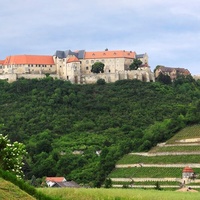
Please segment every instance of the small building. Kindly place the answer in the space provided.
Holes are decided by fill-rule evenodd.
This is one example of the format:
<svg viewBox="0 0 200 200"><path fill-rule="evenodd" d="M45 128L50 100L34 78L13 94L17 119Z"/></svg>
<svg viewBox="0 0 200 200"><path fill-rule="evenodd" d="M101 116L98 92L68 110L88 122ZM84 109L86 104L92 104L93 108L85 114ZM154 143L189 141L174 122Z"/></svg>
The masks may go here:
<svg viewBox="0 0 200 200"><path fill-rule="evenodd" d="M48 187L67 187L74 188L78 188L80 187L76 182L72 181L68 181L63 177L46 177L45 182L46 180L46 185L47 183Z"/></svg>
<svg viewBox="0 0 200 200"><path fill-rule="evenodd" d="M52 187L55 183L60 182L64 182L67 180L63 177L46 177L45 182L46 180L46 185L47 183L48 187Z"/></svg>
<svg viewBox="0 0 200 200"><path fill-rule="evenodd" d="M194 175L194 171L191 167L187 166L183 169L182 173L182 177L183 179L188 178L192 178Z"/></svg>
<svg viewBox="0 0 200 200"><path fill-rule="evenodd" d="M172 81L176 79L178 76L183 75L181 76L186 76L191 75L191 74L188 69L183 68L179 68L167 67L160 65L158 65L155 70L155 78L156 78L160 75L158 74L168 75L171 79Z"/></svg>

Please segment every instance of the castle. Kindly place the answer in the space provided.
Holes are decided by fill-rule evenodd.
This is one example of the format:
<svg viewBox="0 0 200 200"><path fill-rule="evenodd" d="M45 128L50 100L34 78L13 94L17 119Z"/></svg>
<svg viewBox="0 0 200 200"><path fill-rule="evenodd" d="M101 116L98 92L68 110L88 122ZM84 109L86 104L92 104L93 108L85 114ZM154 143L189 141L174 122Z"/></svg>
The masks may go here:
<svg viewBox="0 0 200 200"><path fill-rule="evenodd" d="M15 81L19 78L23 77L28 79L35 78L42 78L46 76L46 74L50 74L51 77L70 81L71 83L82 84L88 84L95 83L99 79L104 79L107 83L125 79L136 79L147 82L155 81L154 74L150 69L148 62L148 54L137 54L133 51L117 50L111 50L106 49L105 51L94 51L88 52L84 50L73 51L69 50L65 51L56 51L53 56L45 55L17 55L7 56L5 60L0 60L0 79L5 79L9 82ZM92 66L95 62L100 62L104 63L104 73L100 73L96 74L91 72ZM139 59L143 64L136 70L129 70L129 66L135 59Z"/></svg>

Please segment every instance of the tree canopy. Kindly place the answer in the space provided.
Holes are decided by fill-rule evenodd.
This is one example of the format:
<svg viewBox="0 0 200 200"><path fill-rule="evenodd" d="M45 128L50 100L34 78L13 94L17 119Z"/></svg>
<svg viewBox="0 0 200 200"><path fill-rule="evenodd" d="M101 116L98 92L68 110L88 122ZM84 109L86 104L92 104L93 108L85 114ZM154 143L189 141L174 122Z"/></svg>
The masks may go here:
<svg viewBox="0 0 200 200"><path fill-rule="evenodd" d="M158 82L142 82L138 80L121 80L114 83L83 85L70 84L70 82L61 80L53 80L50 76L40 80L34 79L19 79L15 82L11 83L4 81L0 81L0 103L1 107L0 118L0 123L5 125L0 129L4 138L7 134L11 145L16 141L25 144L28 152L23 170L27 179L31 179L34 175L37 179L46 176L64 176L68 179L92 186L101 186L107 176L114 167L119 158L125 154L134 151L146 151L159 142L163 142L175 134L176 131L187 125L200 122L200 82L187 77L181 77L176 81L171 84L165 84Z"/></svg>
<svg viewBox="0 0 200 200"><path fill-rule="evenodd" d="M130 70L137 70L141 65L142 63L143 62L138 59L134 59L130 66L129 67Z"/></svg>
<svg viewBox="0 0 200 200"><path fill-rule="evenodd" d="M95 62L92 66L91 72L96 73L103 73L104 71L104 63L100 62Z"/></svg>

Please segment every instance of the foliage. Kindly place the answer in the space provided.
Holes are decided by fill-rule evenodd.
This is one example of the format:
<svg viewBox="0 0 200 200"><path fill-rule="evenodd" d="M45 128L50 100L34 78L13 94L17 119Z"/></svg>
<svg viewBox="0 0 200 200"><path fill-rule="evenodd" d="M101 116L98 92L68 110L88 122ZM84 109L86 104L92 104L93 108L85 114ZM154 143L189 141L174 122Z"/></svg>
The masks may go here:
<svg viewBox="0 0 200 200"><path fill-rule="evenodd" d="M130 70L137 70L141 65L142 63L143 62L138 59L134 59L130 66L129 67Z"/></svg>
<svg viewBox="0 0 200 200"><path fill-rule="evenodd" d="M161 190L160 183L157 181L155 184L155 189L157 190Z"/></svg>
<svg viewBox="0 0 200 200"><path fill-rule="evenodd" d="M108 177L105 181L105 183L104 187L107 188L111 188L112 186L112 180L109 178Z"/></svg>
<svg viewBox="0 0 200 200"><path fill-rule="evenodd" d="M105 85L105 83L106 83L104 79L98 79L97 82L98 85Z"/></svg>
<svg viewBox="0 0 200 200"><path fill-rule="evenodd" d="M95 62L92 66L91 72L96 73L103 73L104 71L104 63L100 62Z"/></svg>
<svg viewBox="0 0 200 200"><path fill-rule="evenodd" d="M160 82L164 84L171 84L171 79L169 75L166 75L162 73L159 73L158 78L157 76L156 81Z"/></svg>
<svg viewBox="0 0 200 200"><path fill-rule="evenodd" d="M74 85L67 81L59 80L54 80L50 76L40 80L34 79L29 80L25 79L19 79L15 82L9 84L4 81L0 81L0 103L1 107L0 118L0 124L5 124L1 129L1 133L8 136L11 142L17 141L26 144L26 148L28 153L23 169L27 179L31 180L34 175L36 179L46 176L64 176L68 179L74 180L80 183L100 187L104 182L108 175L114 168L116 163L123 155L132 151L139 151L148 150L159 142L163 142L171 137L177 132L189 124L199 123L200 117L200 105L199 101L200 95L200 83L197 81L183 81L177 84L162 84L158 82L143 82L136 80L121 80L114 83L108 83L104 85L95 84L87 85Z"/></svg>
<svg viewBox="0 0 200 200"><path fill-rule="evenodd" d="M17 177L23 177L23 173L22 169L24 156L26 155L25 145L21 143L15 141L13 144L10 141L7 136L2 136L4 135L0 134L0 166L3 170L7 170L14 173Z"/></svg>

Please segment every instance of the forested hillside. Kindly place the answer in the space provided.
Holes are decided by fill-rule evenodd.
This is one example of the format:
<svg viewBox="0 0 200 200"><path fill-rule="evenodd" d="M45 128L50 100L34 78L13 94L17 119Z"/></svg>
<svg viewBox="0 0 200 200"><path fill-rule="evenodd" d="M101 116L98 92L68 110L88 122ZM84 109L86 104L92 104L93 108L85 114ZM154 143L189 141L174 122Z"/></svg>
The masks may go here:
<svg viewBox="0 0 200 200"><path fill-rule="evenodd" d="M23 142L26 146L28 153L25 163L24 171L27 179L31 179L33 175L37 178L45 176L64 176L68 179L72 179L80 183L87 184L94 186L100 186L109 172L113 169L117 160L130 151L143 151L148 150L159 142L167 140L178 130L189 124L199 123L200 119L200 82L195 80L190 77L185 78L181 77L172 84L165 85L158 82L154 82L147 83L134 80L125 80L107 84L102 83L90 85L73 85L66 81L58 80L54 80L50 77L39 80L32 79L32 80L21 79L10 84L4 81L0 81L0 104L1 108L0 117L1 131L5 136L7 133L11 141L16 141ZM101 151L100 157L95 151Z"/></svg>

